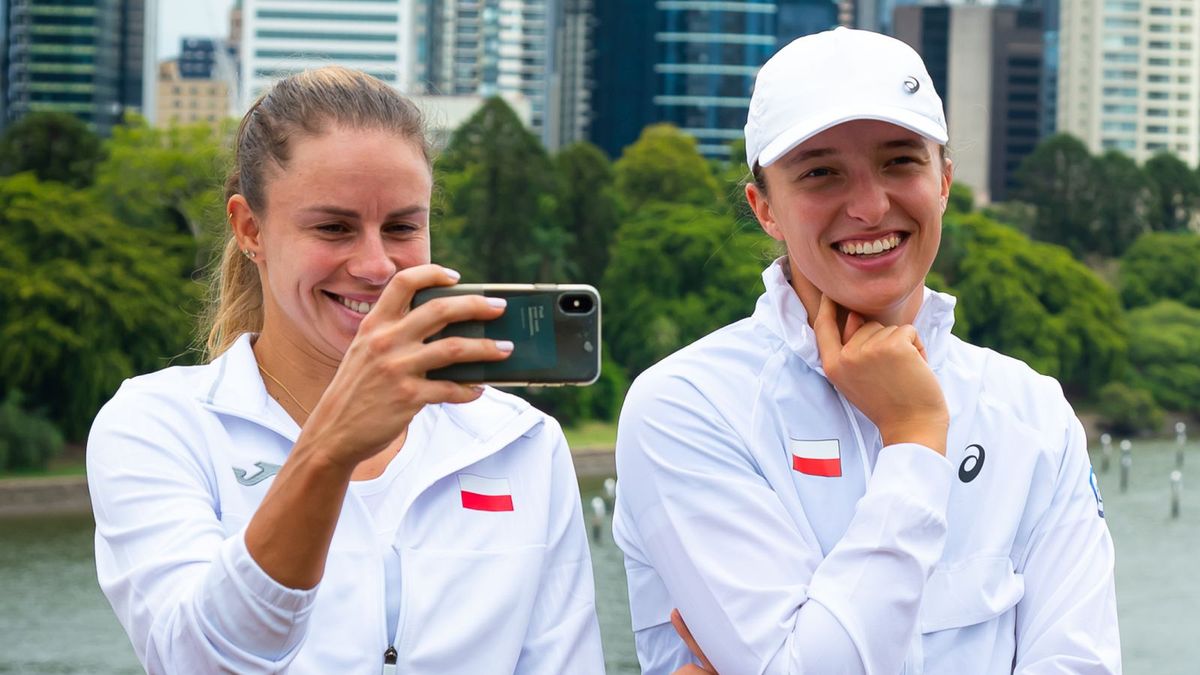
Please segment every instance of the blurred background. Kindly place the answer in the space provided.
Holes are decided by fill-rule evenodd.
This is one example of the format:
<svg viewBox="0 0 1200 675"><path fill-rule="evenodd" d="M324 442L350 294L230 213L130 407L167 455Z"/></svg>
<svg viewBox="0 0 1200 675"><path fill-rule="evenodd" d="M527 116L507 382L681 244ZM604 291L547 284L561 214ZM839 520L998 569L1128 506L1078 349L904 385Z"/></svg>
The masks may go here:
<svg viewBox="0 0 1200 675"><path fill-rule="evenodd" d="M1200 584L1192 564L1200 545L1200 500L1184 487L1200 466L1200 18L1197 0L946 0L326 0L0 0L0 673L137 672L131 649L95 584L82 448L92 417L125 377L201 358L194 341L206 275L224 224L220 195L237 119L273 78L333 62L361 69L409 94L425 112L437 148L433 259L462 271L465 281L587 282L601 289L606 307L603 378L589 388L521 392L565 423L577 455L586 518L594 518L593 497L606 505L594 547L598 597L611 673L636 672L621 559L607 528L615 417L630 379L677 348L752 311L762 267L778 253L745 209L743 125L756 68L792 38L841 24L891 33L920 51L946 104L956 180L930 285L959 297L955 332L966 340L1010 354L1059 379L1087 428L1117 550L1118 595L1127 673L1191 673L1200 659Z"/></svg>

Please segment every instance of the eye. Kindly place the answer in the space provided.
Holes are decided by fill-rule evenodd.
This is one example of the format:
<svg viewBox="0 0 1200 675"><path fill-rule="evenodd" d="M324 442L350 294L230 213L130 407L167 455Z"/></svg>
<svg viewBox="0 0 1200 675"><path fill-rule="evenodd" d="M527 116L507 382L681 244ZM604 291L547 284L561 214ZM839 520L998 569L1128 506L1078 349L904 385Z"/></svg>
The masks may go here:
<svg viewBox="0 0 1200 675"><path fill-rule="evenodd" d="M926 162L923 158L913 155L901 155L892 158L887 161L888 166L922 165Z"/></svg>
<svg viewBox="0 0 1200 675"><path fill-rule="evenodd" d="M833 174L833 170L827 167L817 167L804 172L800 175L800 179L813 178L822 178L834 175Z"/></svg>
<svg viewBox="0 0 1200 675"><path fill-rule="evenodd" d="M316 228L319 232L326 234L340 234L348 232L350 230L349 226L342 222L330 222L317 225Z"/></svg>
<svg viewBox="0 0 1200 675"><path fill-rule="evenodd" d="M396 222L394 223L390 223L384 226L384 231L389 234L398 235L405 235L413 233L421 229L419 225L407 222Z"/></svg>

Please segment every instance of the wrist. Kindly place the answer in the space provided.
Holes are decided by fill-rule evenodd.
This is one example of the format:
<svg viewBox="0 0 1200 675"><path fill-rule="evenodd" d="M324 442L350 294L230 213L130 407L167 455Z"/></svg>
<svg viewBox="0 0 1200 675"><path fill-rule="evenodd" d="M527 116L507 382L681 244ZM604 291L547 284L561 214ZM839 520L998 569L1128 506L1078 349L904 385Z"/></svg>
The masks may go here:
<svg viewBox="0 0 1200 675"><path fill-rule="evenodd" d="M949 420L937 419L932 420L914 420L901 422L880 428L881 439L885 446L903 443L915 443L929 448L945 457Z"/></svg>

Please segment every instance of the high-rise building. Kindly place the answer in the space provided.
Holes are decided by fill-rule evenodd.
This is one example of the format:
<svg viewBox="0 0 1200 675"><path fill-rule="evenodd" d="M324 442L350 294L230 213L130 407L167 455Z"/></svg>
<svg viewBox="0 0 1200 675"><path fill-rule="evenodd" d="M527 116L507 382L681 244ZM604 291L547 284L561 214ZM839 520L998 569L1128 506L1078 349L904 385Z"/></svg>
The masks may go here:
<svg viewBox="0 0 1200 675"><path fill-rule="evenodd" d="M231 113L232 98L235 90L234 62L227 45L210 38L185 38L181 41L179 58L161 63L158 72L156 109L158 113L156 123L160 126L204 122L217 129Z"/></svg>
<svg viewBox="0 0 1200 675"><path fill-rule="evenodd" d="M830 29L838 25L838 3L834 0L776 0L777 10L776 26L777 46L781 48L797 37L820 32Z"/></svg>
<svg viewBox="0 0 1200 675"><path fill-rule="evenodd" d="M644 126L658 122L671 122L697 139L699 151L709 157L729 158L729 143L742 136L753 81L758 69L777 48L776 21L777 5L774 0L754 0L733 3L684 0L649 2L642 0L607 0L596 5L596 50L591 139L611 156L619 156L625 146L635 141Z"/></svg>
<svg viewBox="0 0 1200 675"><path fill-rule="evenodd" d="M316 0L299 3L288 0L244 0L241 7L242 35L240 41L240 107L245 108L276 79L305 69L337 64L362 70L404 91L411 90L411 75L415 70L415 46L413 42L414 0Z"/></svg>
<svg viewBox="0 0 1200 675"><path fill-rule="evenodd" d="M33 111L57 111L75 115L104 135L128 110L141 111L144 99L144 70L146 37L154 32L146 23L146 0L8 0L3 4L5 41L1 66L4 73L3 90L5 125Z"/></svg>
<svg viewBox="0 0 1200 675"><path fill-rule="evenodd" d="M1060 12L1057 130L1080 137L1094 153L1116 148L1140 162L1159 152L1171 152L1194 167L1200 160L1200 16L1200 6L1193 0L1062 0Z"/></svg>
<svg viewBox="0 0 1200 675"><path fill-rule="evenodd" d="M594 25L593 0L556 0L553 24L553 51L547 75L549 79L547 111L544 135L548 149L553 150L586 138L591 119L592 61L594 50L592 45Z"/></svg>
<svg viewBox="0 0 1200 675"><path fill-rule="evenodd" d="M922 56L945 105L956 181L971 187L980 203L1004 200L1012 186L1014 173L1021 160L1031 153L1040 137L1040 102L1043 56L1042 14L1038 10L1007 6L936 5L898 7L894 14L895 36L913 46Z"/></svg>
<svg viewBox="0 0 1200 675"><path fill-rule="evenodd" d="M558 127L547 123L552 114L551 93L554 85L552 76L555 57L555 3L551 0L419 0L415 13L416 28L416 90L435 95L521 96L529 100L532 108L531 127L549 145L549 129Z"/></svg>

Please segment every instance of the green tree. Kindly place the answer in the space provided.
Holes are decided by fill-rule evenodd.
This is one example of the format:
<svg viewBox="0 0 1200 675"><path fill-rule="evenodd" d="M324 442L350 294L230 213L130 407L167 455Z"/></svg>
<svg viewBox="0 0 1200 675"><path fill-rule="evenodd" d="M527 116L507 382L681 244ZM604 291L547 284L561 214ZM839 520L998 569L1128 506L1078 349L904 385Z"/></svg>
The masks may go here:
<svg viewBox="0 0 1200 675"><path fill-rule="evenodd" d="M972 189L964 184L960 183L952 183L949 196L947 208L947 212L952 213L968 214L975 210L975 197Z"/></svg>
<svg viewBox="0 0 1200 675"><path fill-rule="evenodd" d="M1015 175L1018 186L1014 191L1014 197L1031 205L1037 210L1031 234L1036 239L1065 246L1077 255L1087 252L1093 244L1097 201L1096 188L1098 183L1096 163L1085 145L1075 137L1065 134L1059 134L1042 141L1021 163Z"/></svg>
<svg viewBox="0 0 1200 675"><path fill-rule="evenodd" d="M1131 368L1130 381L1133 385L1150 391L1158 404L1168 410L1193 414L1200 413L1200 310L1169 300L1162 301L1130 311L1128 317L1131 330L1129 350L1129 360Z"/></svg>
<svg viewBox="0 0 1200 675"><path fill-rule="evenodd" d="M100 139L81 120L70 114L54 112L35 112L26 115L8 127L0 139L0 175L7 176L31 170L40 180L61 182L74 187L83 187L92 184L95 166L101 160L102 150Z"/></svg>
<svg viewBox="0 0 1200 675"><path fill-rule="evenodd" d="M566 227L573 235L565 253L578 269L577 281L599 286L609 259L609 249L619 222L619 208L613 184L614 178L613 169L602 151L589 143L577 143L563 149L554 159L555 173L560 180L557 222Z"/></svg>
<svg viewBox="0 0 1200 675"><path fill-rule="evenodd" d="M625 368L631 378L670 353L725 324L749 315L762 288L760 274L772 242L758 231L742 229L727 216L713 213L711 207L653 202L630 215L619 228L605 280L605 331L613 358Z"/></svg>
<svg viewBox="0 0 1200 675"><path fill-rule="evenodd" d="M189 237L132 229L118 222L86 192L74 191L57 182L42 183L27 172L0 181L0 391L22 390L32 408L44 410L69 439L81 439L99 406L126 377L162 367L171 358L185 353L190 343L201 288L186 275L194 243Z"/></svg>
<svg viewBox="0 0 1200 675"><path fill-rule="evenodd" d="M615 166L617 190L629 208L635 211L652 202L664 202L693 205L712 209L721 208L724 202L708 162L699 154L695 139L669 124L655 124L645 128L637 141L626 148Z"/></svg>
<svg viewBox="0 0 1200 675"><path fill-rule="evenodd" d="M434 259L452 266L476 280L495 282L556 281L567 278L575 271L564 254L572 239L569 230L556 220L558 195L552 162L536 137L523 124L508 105L499 97L490 99L456 131L438 163L438 182L445 192L442 225L433 233Z"/></svg>
<svg viewBox="0 0 1200 675"><path fill-rule="evenodd" d="M1144 170L1153 188L1153 202L1149 220L1150 227L1155 230L1184 230L1200 213L1200 175L1190 169L1184 162L1174 155L1166 152L1161 152L1150 158L1144 165Z"/></svg>
<svg viewBox="0 0 1200 675"><path fill-rule="evenodd" d="M232 159L224 141L229 133L214 133L208 124L180 125L164 129L152 127L142 118L130 115L124 125L114 128L112 137L105 143L106 157L96 168L95 197L109 209L122 224L141 229L189 235L199 243L201 252L223 238L225 223L223 197L223 180ZM195 267L203 266L206 255L195 261Z"/></svg>
<svg viewBox="0 0 1200 675"><path fill-rule="evenodd" d="M1099 387L1122 373L1127 348L1125 324L1115 292L1094 273L1060 247L1032 241L1018 231L972 213L945 229L942 250L953 252L952 258L938 261L934 268L959 298L965 327L954 332L976 344L989 347L1023 360L1042 373L1057 377L1071 393L1094 394Z"/></svg>
<svg viewBox="0 0 1200 675"><path fill-rule="evenodd" d="M1155 402L1154 396L1147 390L1130 386L1121 382L1111 382L1100 389L1098 396L1097 407L1102 428L1111 433L1123 435L1132 435L1144 432L1151 432L1161 427L1164 412Z"/></svg>
<svg viewBox="0 0 1200 675"><path fill-rule="evenodd" d="M1159 232L1145 234L1136 240L1121 259L1119 275L1119 286L1124 306L1131 308L1150 304L1161 299L1175 300L1195 308L1200 308L1200 235L1188 232Z"/></svg>
<svg viewBox="0 0 1200 675"><path fill-rule="evenodd" d="M1136 238L1147 229L1147 218L1152 208L1153 196L1153 187L1143 170L1128 156L1116 150L1110 150L1096 160L1096 221L1094 225L1094 234L1088 242L1087 251L1110 257L1121 255Z"/></svg>
<svg viewBox="0 0 1200 675"><path fill-rule="evenodd" d="M0 471L16 469L44 469L50 460L62 452L63 445L62 434L49 420L39 413L24 408L22 395L17 391L10 391L0 403Z"/></svg>

